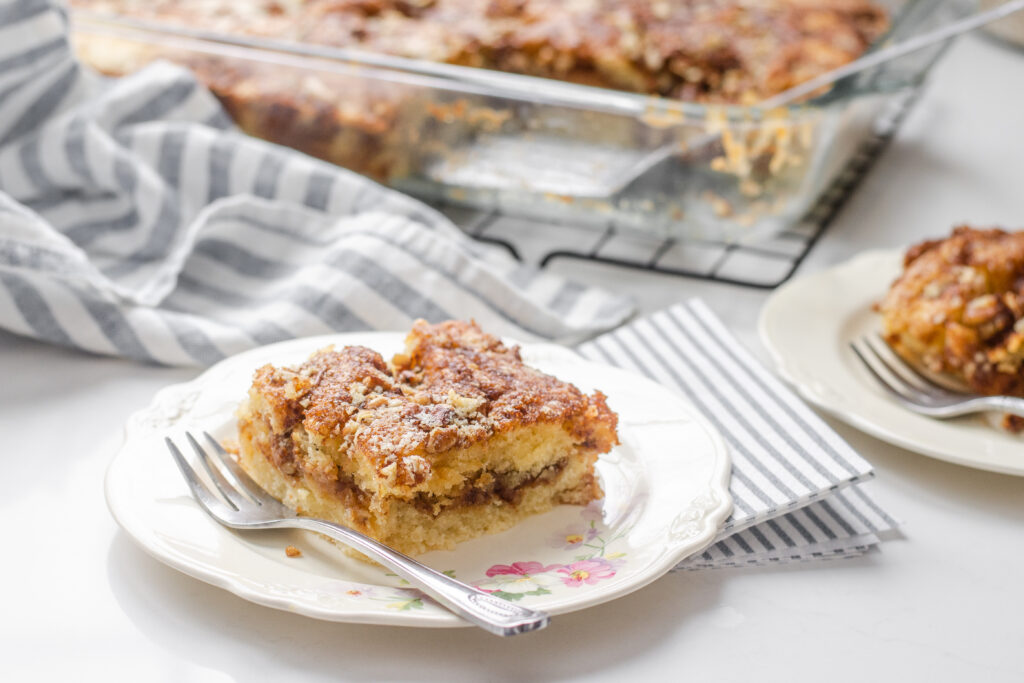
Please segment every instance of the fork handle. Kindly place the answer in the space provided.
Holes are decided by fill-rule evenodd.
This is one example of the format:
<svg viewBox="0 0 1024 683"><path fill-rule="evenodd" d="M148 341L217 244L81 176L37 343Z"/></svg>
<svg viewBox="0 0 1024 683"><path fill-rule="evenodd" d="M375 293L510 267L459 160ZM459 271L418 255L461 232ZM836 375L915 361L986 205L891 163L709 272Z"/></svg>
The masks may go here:
<svg viewBox="0 0 1024 683"><path fill-rule="evenodd" d="M296 517L280 521L280 526L289 526L321 533L359 551L391 569L459 616L492 633L501 636L509 636L540 629L548 625L550 618L547 613L511 603L456 580L423 564L360 533L336 523L312 518Z"/></svg>
<svg viewBox="0 0 1024 683"><path fill-rule="evenodd" d="M1006 396L996 396L992 397L986 397L988 403L992 408L1001 412L1008 413L1024 418L1024 399L1016 397Z"/></svg>

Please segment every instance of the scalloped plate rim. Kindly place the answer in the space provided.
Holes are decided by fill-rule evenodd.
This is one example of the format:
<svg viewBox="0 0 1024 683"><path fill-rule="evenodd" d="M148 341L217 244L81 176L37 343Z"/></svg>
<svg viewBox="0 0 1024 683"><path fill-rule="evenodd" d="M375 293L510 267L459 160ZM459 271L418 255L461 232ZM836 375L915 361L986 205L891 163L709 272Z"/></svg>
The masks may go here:
<svg viewBox="0 0 1024 683"><path fill-rule="evenodd" d="M964 428L955 421L934 420L913 413L883 398L878 387L869 393L877 404L886 403L891 413L890 424L883 424L860 412L839 405L805 379L808 373L797 369L795 359L807 357L794 350L787 350L772 328L781 307L795 306L791 298L807 291L821 291L825 289L819 283L840 278L852 278L854 273L863 273L872 281L883 283L876 291L868 288L855 307L840 307L836 314L835 326L837 333L841 326L863 311L884 294L887 286L898 274L898 264L902 256L902 249L875 249L865 251L850 259L823 270L800 277L775 291L762 307L758 325L758 334L779 375L804 398L844 422L876 438L909 451L958 465L1001 474L1024 476L1024 456L1017 466L982 456L965 456L951 449L950 443L942 438L922 439L901 434L891 422L901 416L905 425L909 422L927 421L930 426L943 425L952 429L948 434L962 432ZM998 446L1003 436L992 426L990 434L981 433L980 438ZM846 368L842 362L837 367Z"/></svg>
<svg viewBox="0 0 1024 683"><path fill-rule="evenodd" d="M210 367L193 380L164 387L155 394L149 405L130 416L123 429L121 443L106 472L104 490L107 506L115 520L134 542L152 557L187 575L223 589L250 602L318 619L350 623L428 627L466 627L468 623L441 609L428 613L399 612L388 614L349 605L343 610L333 607L319 608L273 591L242 575L235 575L202 565L165 544L154 543L145 524L140 524L123 505L118 491L117 474L125 459L131 456L131 443L135 431L144 429L141 423L150 412L188 390L201 387L233 365L243 365L274 351L294 348L359 343L372 347L404 338L404 333L384 332L359 332L324 335L290 340L242 352ZM668 544L637 578L612 590L590 592L576 599L563 599L551 606L540 606L554 615L571 612L619 598L643 587L664 575L686 557L698 553L710 545L732 510L730 491L731 463L725 441L703 416L683 398L649 379L618 368L587 360L567 348L549 343L522 344L524 355L540 351L560 355L567 362L597 367L602 371L655 387L674 398L685 412L686 420L695 423L711 445L710 455L715 459L712 476L706 487L718 504L703 516L701 532L684 543ZM219 527L212 519L208 524Z"/></svg>

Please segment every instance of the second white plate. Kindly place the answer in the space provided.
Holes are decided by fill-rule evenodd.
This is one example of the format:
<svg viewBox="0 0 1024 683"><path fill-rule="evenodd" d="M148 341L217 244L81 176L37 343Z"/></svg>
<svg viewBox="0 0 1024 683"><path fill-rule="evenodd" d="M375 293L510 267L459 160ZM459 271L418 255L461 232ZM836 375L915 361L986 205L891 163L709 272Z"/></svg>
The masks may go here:
<svg viewBox="0 0 1024 683"><path fill-rule="evenodd" d="M867 251L850 261L825 271L800 278L779 289L763 306L759 325L760 337L773 358L779 373L810 401L857 428L897 446L943 460L975 468L1024 476L1024 439L996 428L988 418L980 415L942 421L918 415L900 406L870 377L848 346L857 337L879 333L880 319L871 306L881 299L901 270L901 251Z"/></svg>

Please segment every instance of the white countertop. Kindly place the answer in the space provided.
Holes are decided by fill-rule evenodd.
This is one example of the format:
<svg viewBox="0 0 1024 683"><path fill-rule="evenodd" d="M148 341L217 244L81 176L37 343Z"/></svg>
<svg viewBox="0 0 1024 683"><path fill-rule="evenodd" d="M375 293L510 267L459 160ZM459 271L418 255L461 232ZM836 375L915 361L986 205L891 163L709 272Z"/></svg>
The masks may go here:
<svg viewBox="0 0 1024 683"><path fill-rule="evenodd" d="M763 569L734 569L674 574L615 602L556 618L547 630L504 641L472 629L426 630L325 623L261 607L176 572L145 555L115 524L105 508L101 483L123 422L162 386L192 378L196 370L154 368L71 352L0 333L0 454L6 466L0 484L0 517L5 519L0 665L4 680L446 680L814 680L1024 681L1024 479L962 468L897 449L835 422L837 429L876 466L875 496L903 523L902 537L859 559ZM944 234L958 221L1024 228L1024 87L1024 54L972 36L953 47L894 142L800 269L804 273L822 269L867 248L901 246L922 237ZM692 296L702 296L747 345L761 353L754 327L767 292L563 260L554 269L634 294L648 312Z"/></svg>

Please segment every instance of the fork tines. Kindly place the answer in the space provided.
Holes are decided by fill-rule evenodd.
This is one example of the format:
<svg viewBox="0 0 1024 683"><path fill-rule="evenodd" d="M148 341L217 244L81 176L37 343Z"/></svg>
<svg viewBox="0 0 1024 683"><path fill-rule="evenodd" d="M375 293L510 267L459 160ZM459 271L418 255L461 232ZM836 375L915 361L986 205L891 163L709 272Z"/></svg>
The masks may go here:
<svg viewBox="0 0 1024 683"><path fill-rule="evenodd" d="M850 343L851 348L872 376L891 394L892 398L910 410L931 417L945 418L996 409L1024 412L1024 405L1020 405L1020 399L985 396L952 391L940 386L922 374L895 354L882 339L876 336L867 336Z"/></svg>
<svg viewBox="0 0 1024 683"><path fill-rule="evenodd" d="M851 348L867 368L881 384L891 391L908 399L923 402L958 400L971 397L966 394L951 391L939 385L924 375L897 355L881 337L876 335L869 335L850 343Z"/></svg>
<svg viewBox="0 0 1024 683"><path fill-rule="evenodd" d="M215 438L206 432L202 432L210 447L204 448L190 432L185 432L185 436L196 455L202 468L213 485L212 489L198 474L175 443L168 437L164 440L195 498L213 515L222 516L227 510L240 511L247 507L260 506L264 503L267 495L241 468Z"/></svg>

